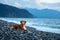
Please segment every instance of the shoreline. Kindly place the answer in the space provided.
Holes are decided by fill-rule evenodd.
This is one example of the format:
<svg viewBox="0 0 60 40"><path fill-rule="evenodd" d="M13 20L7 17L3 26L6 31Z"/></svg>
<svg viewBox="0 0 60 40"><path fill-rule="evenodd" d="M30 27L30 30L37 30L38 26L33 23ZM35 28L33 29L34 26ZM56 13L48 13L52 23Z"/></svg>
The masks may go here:
<svg viewBox="0 0 60 40"><path fill-rule="evenodd" d="M60 29L59 28L55 28L47 27L40 27L38 28L34 26L32 27L33 26L28 26L34 28L39 31L49 32L53 33L60 34ZM13 22L10 20L11 21L6 20L4 21L15 23L18 24L20 23L16 23L14 20ZM3 18L2 20L4 20ZM40 30L40 28L41 28L41 29Z"/></svg>
<svg viewBox="0 0 60 40"><path fill-rule="evenodd" d="M1 36L0 37L1 37L1 40L4 37L5 38L6 35L6 39L9 39L10 38L10 39L13 39L14 38L16 40L16 38L17 38L17 40L20 40L21 39L21 40L24 39L25 40L25 39L28 40L29 39L30 40L36 39L36 40L60 40L60 34L56 34L56 33L44 32L44 31L38 31L38 30L36 30L35 28L29 27L27 26L27 29L33 33L29 33L24 31L21 31L21 30L14 30L14 29L6 28L8 25L9 27L15 24L15 23L12 23L12 22L7 22L8 21L0 20L0 34ZM11 36L12 34L13 36ZM1 36L3 36L3 37L1 37ZM5 36L2 35L5 35ZM21 35L21 34L23 34ZM10 37L8 38L8 37ZM17 37L15 38L15 37ZM10 35L10 36L9 35ZM8 37L7 36L8 36ZM22 38L23 37L23 38Z"/></svg>

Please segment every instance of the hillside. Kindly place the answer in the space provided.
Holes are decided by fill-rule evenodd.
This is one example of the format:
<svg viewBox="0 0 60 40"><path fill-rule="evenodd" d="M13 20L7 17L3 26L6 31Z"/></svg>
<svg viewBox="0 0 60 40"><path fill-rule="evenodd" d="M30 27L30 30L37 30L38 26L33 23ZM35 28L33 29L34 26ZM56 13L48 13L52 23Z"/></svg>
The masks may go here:
<svg viewBox="0 0 60 40"><path fill-rule="evenodd" d="M4 17L13 18L33 18L34 16L25 9L21 9L11 6L3 4L0 3L0 17Z"/></svg>
<svg viewBox="0 0 60 40"><path fill-rule="evenodd" d="M55 10L49 9L44 9L40 10L36 9L30 9L32 8L26 10L28 10L28 11L38 18L60 18L60 12Z"/></svg>

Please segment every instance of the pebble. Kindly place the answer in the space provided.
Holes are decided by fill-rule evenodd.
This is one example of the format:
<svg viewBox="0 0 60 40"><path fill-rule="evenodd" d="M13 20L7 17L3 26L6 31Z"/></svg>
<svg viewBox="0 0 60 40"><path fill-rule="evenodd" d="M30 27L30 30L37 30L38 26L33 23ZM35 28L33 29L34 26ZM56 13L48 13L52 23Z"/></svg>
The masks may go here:
<svg viewBox="0 0 60 40"><path fill-rule="evenodd" d="M0 20L1 23L0 24L3 24L1 25L0 26L0 40L60 40L60 34L51 33L47 32L39 31L34 28L27 27L30 32L20 30L10 29L12 28L7 28L7 26L11 26L11 23L4 21L2 21ZM7 25L8 24L10 25Z"/></svg>

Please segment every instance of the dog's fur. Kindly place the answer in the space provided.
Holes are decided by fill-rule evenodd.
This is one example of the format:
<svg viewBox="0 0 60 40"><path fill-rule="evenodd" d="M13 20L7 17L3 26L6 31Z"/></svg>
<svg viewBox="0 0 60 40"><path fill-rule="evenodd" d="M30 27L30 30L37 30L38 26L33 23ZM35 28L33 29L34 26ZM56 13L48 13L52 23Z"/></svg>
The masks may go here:
<svg viewBox="0 0 60 40"><path fill-rule="evenodd" d="M27 30L25 26L26 22L26 21L23 20L19 22L22 24L17 24L13 25L13 29L25 30ZM24 22L24 23L23 24L23 22Z"/></svg>

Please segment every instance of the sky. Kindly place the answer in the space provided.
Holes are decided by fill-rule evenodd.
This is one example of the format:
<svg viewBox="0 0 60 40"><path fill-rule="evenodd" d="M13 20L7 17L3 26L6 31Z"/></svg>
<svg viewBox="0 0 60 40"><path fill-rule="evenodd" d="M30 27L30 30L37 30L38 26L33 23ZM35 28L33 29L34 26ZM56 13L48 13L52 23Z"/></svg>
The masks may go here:
<svg viewBox="0 0 60 40"><path fill-rule="evenodd" d="M30 8L41 9L39 10L44 9L51 9L55 10L60 11L60 0L0 0L0 4L1 3L9 5L14 6L18 8Z"/></svg>

